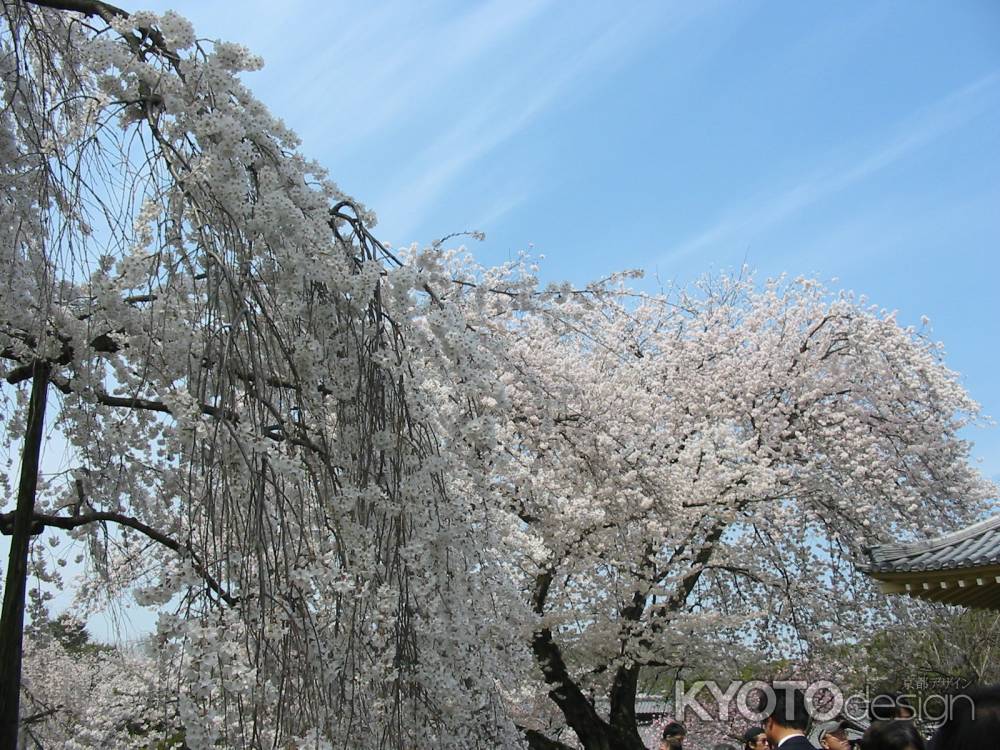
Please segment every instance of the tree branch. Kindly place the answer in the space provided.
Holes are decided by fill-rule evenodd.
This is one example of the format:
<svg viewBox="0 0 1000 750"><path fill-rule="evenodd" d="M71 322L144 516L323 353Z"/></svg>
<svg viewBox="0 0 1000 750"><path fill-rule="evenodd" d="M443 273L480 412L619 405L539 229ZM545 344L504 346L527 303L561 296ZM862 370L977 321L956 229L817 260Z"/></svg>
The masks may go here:
<svg viewBox="0 0 1000 750"><path fill-rule="evenodd" d="M69 516L63 516L34 513L31 518L32 524L32 534L37 534L47 527L71 530L94 522L112 522L136 530L153 540L179 554L190 554L196 571L205 581L209 588L231 607L239 603L241 597L235 597L225 591L221 585L207 570L189 544L184 544L133 517L119 513L103 511ZM0 514L0 534L9 535L13 529L14 512Z"/></svg>
<svg viewBox="0 0 1000 750"><path fill-rule="evenodd" d="M113 16L128 17L129 13L122 9L99 0L24 0L27 4L59 10L81 13L89 17L97 15L106 20Z"/></svg>
<svg viewBox="0 0 1000 750"><path fill-rule="evenodd" d="M14 385L31 378L34 371L34 360L27 362L12 349L8 348L0 351L0 357L17 362L22 362L21 366L16 367L7 374L6 379L8 383ZM120 344L108 333L102 333L90 341L89 345L94 351L106 353L117 353L120 349ZM68 337L55 332L54 334L61 342L61 348L58 358L48 361L50 369L54 365L63 366L72 362L75 353ZM33 348L37 347L37 341L34 336L28 335L11 334Z"/></svg>
<svg viewBox="0 0 1000 750"><path fill-rule="evenodd" d="M171 408L162 402L144 398L115 396L109 394L102 390L93 389L86 393L93 396L97 403L108 406L122 408L130 408L172 414ZM198 408L202 413L210 416L238 421L236 414L230 410L212 406L207 404L199 404ZM62 392L67 394L72 393L72 381L62 377L52 379L53 384Z"/></svg>

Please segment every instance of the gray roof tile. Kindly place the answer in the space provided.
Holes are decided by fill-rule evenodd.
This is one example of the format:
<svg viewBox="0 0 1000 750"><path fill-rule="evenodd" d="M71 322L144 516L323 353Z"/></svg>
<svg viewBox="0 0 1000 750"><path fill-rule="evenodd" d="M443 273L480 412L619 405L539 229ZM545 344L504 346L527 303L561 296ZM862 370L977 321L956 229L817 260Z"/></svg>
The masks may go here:
<svg viewBox="0 0 1000 750"><path fill-rule="evenodd" d="M908 544L886 544L866 549L871 563L864 568L869 573L913 572L939 570L955 570L1000 564L1000 515L963 529L927 541Z"/></svg>

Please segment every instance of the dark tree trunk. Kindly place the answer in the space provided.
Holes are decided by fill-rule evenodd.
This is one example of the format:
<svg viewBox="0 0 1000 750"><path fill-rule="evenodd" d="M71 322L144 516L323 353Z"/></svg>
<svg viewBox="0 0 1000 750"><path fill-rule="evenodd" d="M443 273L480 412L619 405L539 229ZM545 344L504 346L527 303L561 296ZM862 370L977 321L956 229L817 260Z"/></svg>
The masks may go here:
<svg viewBox="0 0 1000 750"><path fill-rule="evenodd" d="M533 730L522 730L527 740L529 750L574 750L571 747L563 743L549 738L540 732Z"/></svg>
<svg viewBox="0 0 1000 750"><path fill-rule="evenodd" d="M549 696L560 709L568 724L576 733L585 750L643 750L645 746L638 732L635 710L640 665L634 663L622 664L616 670L609 693L610 705L610 722L602 719L572 677L551 631L547 628L541 628L533 634L532 646L536 660L550 689ZM652 614L652 632L656 632L672 614L682 610L700 578L728 524L725 520L716 520L705 532L687 572L663 607ZM537 575L532 600L533 610L540 616L544 614L545 605L554 572L549 570ZM635 591L630 602L621 611L622 620L627 623L637 623L646 611L647 596L640 591ZM545 750L560 745L543 736L533 737L526 732L530 749ZM696 542L701 529L696 525L688 539L675 550L671 563ZM652 550L648 548L644 559L649 559Z"/></svg>
<svg viewBox="0 0 1000 750"><path fill-rule="evenodd" d="M27 566L43 434L50 365L36 360L34 367L26 433L22 449L20 477L15 510L0 622L0 750L16 750L19 719L19 706Z"/></svg>

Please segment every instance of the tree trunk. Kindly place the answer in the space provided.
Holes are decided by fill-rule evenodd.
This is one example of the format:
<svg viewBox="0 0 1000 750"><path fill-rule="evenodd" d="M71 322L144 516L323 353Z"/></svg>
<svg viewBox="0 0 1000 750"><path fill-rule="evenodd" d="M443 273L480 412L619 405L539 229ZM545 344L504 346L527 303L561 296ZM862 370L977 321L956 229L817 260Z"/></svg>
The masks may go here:
<svg viewBox="0 0 1000 750"><path fill-rule="evenodd" d="M19 719L19 706L27 566L43 433L50 366L47 362L35 361L26 432L22 451L20 475L0 622L0 750L15 750L17 746Z"/></svg>
<svg viewBox="0 0 1000 750"><path fill-rule="evenodd" d="M540 732L533 730L522 730L527 740L529 750L574 750L570 746L558 741L550 739Z"/></svg>

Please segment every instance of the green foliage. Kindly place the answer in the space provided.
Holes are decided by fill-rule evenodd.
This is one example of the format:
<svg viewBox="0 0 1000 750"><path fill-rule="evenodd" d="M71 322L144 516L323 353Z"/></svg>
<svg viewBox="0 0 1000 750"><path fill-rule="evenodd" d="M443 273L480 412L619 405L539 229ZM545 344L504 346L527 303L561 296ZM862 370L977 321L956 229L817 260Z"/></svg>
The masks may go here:
<svg viewBox="0 0 1000 750"><path fill-rule="evenodd" d="M874 635L867 645L867 668L877 687L884 687L920 695L938 693L972 684L989 684L1000 682L1000 613L974 610L961 611L941 606L920 606L911 611L909 620Z"/></svg>
<svg viewBox="0 0 1000 750"><path fill-rule="evenodd" d="M54 618L49 618L43 610L35 610L33 622L25 629L28 636L37 640L53 639L59 643L69 654L75 656L90 655L105 651L113 650L113 647L93 642L84 622L78 618L68 613L62 613Z"/></svg>
<svg viewBox="0 0 1000 750"><path fill-rule="evenodd" d="M173 734L158 741L154 744L150 746L152 750L186 750L187 746L185 742L185 733L182 731L178 731Z"/></svg>

